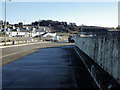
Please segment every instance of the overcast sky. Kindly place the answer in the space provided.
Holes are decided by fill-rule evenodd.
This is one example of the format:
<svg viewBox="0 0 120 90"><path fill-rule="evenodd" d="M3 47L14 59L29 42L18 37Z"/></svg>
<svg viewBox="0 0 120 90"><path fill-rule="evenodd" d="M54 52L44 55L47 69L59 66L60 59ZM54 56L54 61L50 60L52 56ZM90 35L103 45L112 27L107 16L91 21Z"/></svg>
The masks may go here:
<svg viewBox="0 0 120 90"><path fill-rule="evenodd" d="M83 2L83 0L79 0L82 2L72 2L74 0L69 0L70 2L37 2L39 0L36 0L36 2L31 2L29 1L34 1L32 0L23 0L28 2L15 2L13 1L10 3L7 2L7 21L9 21L11 23L16 23L20 22L31 23L32 21L41 20L43 19L48 20L48 19L61 21L74 22L78 25L84 24L87 25L103 26L108 27L117 27L118 25L118 0L106 0L106 2L94 2L97 0L92 0L91 2L87 2L89 0L85 0L86 2ZM2 5L2 18L4 21L4 2Z"/></svg>

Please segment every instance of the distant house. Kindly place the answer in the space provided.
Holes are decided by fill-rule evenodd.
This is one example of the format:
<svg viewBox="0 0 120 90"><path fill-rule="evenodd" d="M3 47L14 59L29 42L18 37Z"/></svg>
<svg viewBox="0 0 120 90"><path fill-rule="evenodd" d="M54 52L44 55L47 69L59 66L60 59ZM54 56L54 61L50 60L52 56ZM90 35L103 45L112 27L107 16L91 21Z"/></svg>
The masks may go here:
<svg viewBox="0 0 120 90"><path fill-rule="evenodd" d="M43 36L43 37L52 36L52 37L56 36L56 33L48 33Z"/></svg>
<svg viewBox="0 0 120 90"><path fill-rule="evenodd" d="M56 33L47 33L41 37L45 39L45 40L49 40L54 41L54 37L56 37Z"/></svg>
<svg viewBox="0 0 120 90"><path fill-rule="evenodd" d="M46 32L51 32L51 29L48 27L41 26L37 28L32 28L31 32L30 30L31 34L31 37L41 36L42 35Z"/></svg>
<svg viewBox="0 0 120 90"><path fill-rule="evenodd" d="M8 30L6 32L8 36L9 34L9 37L33 37L40 36L46 32L50 32L51 31L50 28L46 27L39 27L39 28L28 26L30 27L17 27L13 26L11 29L11 27L6 29ZM51 33L50 35L52 35Z"/></svg>
<svg viewBox="0 0 120 90"><path fill-rule="evenodd" d="M9 37L29 37L29 32L24 29L18 30L14 29L14 30L9 29L11 30L8 29L6 33L7 35L8 33Z"/></svg>

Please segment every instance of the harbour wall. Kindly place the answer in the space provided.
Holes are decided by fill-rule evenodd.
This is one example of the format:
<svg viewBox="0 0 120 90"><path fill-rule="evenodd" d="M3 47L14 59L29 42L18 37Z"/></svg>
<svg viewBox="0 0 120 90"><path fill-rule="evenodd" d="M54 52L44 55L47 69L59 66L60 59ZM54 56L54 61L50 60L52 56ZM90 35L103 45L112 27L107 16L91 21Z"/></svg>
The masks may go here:
<svg viewBox="0 0 120 90"><path fill-rule="evenodd" d="M83 57L88 57L91 59L85 58L88 60L83 60L84 64L86 64L86 65L88 69L91 74L98 74L95 72L97 72L101 69L97 70L97 67L99 67L109 74L111 76L119 83L120 83L120 54L119 56L120 52L120 37L105 36L93 37L80 37L79 35L75 37L75 47L77 47L76 51L78 51L79 48L79 50L78 54L80 55L81 52L87 55ZM97 81L97 83L101 85L100 80L98 80L96 79L101 72L96 76L97 75L92 75L94 76L96 81ZM91 61L95 63L95 64L91 63L91 64L86 63L88 62L92 62ZM105 74L102 75L104 76L100 78L106 77L103 75L107 75ZM110 84L106 87L111 87ZM95 65L96 63L98 65ZM95 70L97 71L94 71Z"/></svg>

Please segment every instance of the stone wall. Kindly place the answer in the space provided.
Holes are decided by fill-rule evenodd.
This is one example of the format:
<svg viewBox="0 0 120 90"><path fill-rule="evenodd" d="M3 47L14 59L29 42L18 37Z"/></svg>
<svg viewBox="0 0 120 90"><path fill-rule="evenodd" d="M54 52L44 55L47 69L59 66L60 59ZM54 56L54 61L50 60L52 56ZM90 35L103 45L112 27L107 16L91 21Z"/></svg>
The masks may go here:
<svg viewBox="0 0 120 90"><path fill-rule="evenodd" d="M120 37L115 37L107 36L103 37L105 36L101 37L82 37L76 36L75 41L75 46L76 46L85 53L91 58L100 66L112 76L113 76L113 78L117 80L119 83L120 81L120 54L119 56L120 52Z"/></svg>

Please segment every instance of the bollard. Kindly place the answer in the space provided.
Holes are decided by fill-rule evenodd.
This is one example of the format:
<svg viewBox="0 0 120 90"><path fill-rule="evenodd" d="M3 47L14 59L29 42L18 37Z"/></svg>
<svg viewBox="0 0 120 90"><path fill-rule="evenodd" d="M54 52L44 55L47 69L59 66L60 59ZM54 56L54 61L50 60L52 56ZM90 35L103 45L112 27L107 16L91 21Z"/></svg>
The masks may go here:
<svg viewBox="0 0 120 90"><path fill-rule="evenodd" d="M12 44L15 45L16 44L16 40L15 42L14 40Z"/></svg>
<svg viewBox="0 0 120 90"><path fill-rule="evenodd" d="M25 43L28 43L27 39L26 41L25 39Z"/></svg>

